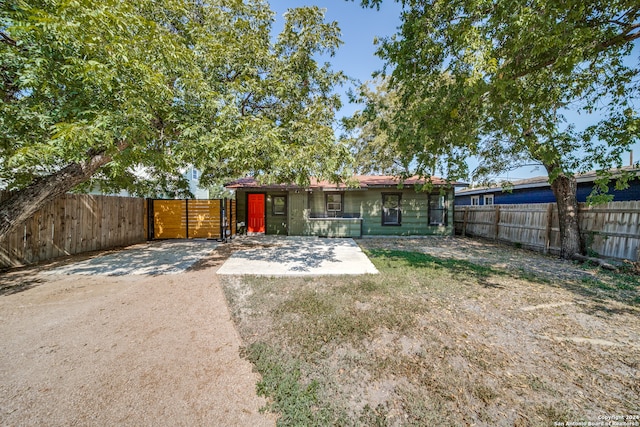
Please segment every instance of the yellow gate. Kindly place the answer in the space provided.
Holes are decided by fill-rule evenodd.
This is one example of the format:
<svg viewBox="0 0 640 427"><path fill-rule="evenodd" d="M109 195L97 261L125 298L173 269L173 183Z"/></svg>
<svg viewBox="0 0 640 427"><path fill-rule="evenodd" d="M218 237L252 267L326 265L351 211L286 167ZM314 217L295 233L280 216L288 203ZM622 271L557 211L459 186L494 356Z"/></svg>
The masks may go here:
<svg viewBox="0 0 640 427"><path fill-rule="evenodd" d="M235 236L235 220L236 216L235 207L235 200L224 199L198 200L185 199L181 200L150 200L150 211L149 219L153 224L149 224L150 238L154 239L173 239L196 238L219 239Z"/></svg>

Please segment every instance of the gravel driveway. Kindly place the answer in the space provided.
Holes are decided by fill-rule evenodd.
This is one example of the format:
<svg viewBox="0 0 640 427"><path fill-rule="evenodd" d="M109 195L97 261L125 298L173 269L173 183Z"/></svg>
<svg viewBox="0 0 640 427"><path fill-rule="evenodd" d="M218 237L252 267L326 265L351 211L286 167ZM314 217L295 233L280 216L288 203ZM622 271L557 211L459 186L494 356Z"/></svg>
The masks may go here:
<svg viewBox="0 0 640 427"><path fill-rule="evenodd" d="M180 274L142 275L127 274L118 276L70 274L50 274L51 267L31 268L0 274L0 403L0 425L95 426L117 425L132 426L190 425L261 426L275 425L275 420L258 412L265 402L255 394L257 378L249 362L240 357L240 342L215 273L220 264L215 251L188 271ZM74 265L85 268L92 263L83 261ZM136 252L120 251L125 259ZM72 272L74 263L62 267Z"/></svg>

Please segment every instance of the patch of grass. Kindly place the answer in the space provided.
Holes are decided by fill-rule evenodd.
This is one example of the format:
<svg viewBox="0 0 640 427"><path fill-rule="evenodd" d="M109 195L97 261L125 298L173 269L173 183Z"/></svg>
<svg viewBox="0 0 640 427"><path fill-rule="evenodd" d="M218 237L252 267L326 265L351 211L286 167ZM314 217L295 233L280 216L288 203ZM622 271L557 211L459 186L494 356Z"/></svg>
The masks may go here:
<svg viewBox="0 0 640 427"><path fill-rule="evenodd" d="M375 408L371 408L367 403L364 408L359 418L359 423L364 426L379 427L385 427L388 425L387 418L389 410L383 405L379 405Z"/></svg>
<svg viewBox="0 0 640 427"><path fill-rule="evenodd" d="M426 269L432 271L433 276L447 274L464 283L471 283L475 280L482 285L492 285L486 280L492 276L509 277L520 280L524 280L536 283L549 283L549 280L521 269L513 270L506 270L483 265L464 260L448 258L438 258L431 255L419 252L381 249L371 249L366 252L379 270L389 273L394 270L399 271L410 269Z"/></svg>
<svg viewBox="0 0 640 427"><path fill-rule="evenodd" d="M447 395L446 399L438 393L425 393L418 390L401 389L399 394L399 398L407 416L402 424L409 426L443 426L464 425L456 415L452 413L448 405L450 400Z"/></svg>
<svg viewBox="0 0 640 427"><path fill-rule="evenodd" d="M387 288L383 281L374 279L367 276L366 278L358 280L354 283L356 292L367 294L375 293L383 291Z"/></svg>
<svg viewBox="0 0 640 427"><path fill-rule="evenodd" d="M519 279L534 283L548 284L552 282L551 280L547 278L533 272L520 268L515 276Z"/></svg>
<svg viewBox="0 0 640 427"><path fill-rule="evenodd" d="M364 338L370 338L377 329L384 327L400 330L405 330L415 325L415 313L420 311L416 306L421 302L411 301L401 304L392 304L382 307L373 307L365 310L356 308L355 298L361 295L349 292L349 287L360 289L357 279L354 286L344 286L332 288L331 291L319 292L311 290L301 290L284 301L271 311L277 322L282 325L282 330L292 345L300 349L300 356L307 359L313 358L327 344L349 343L353 346L361 346ZM371 282L365 279L365 288L369 289Z"/></svg>
<svg viewBox="0 0 640 427"><path fill-rule="evenodd" d="M615 285L618 289L625 290L634 290L636 291L640 289L640 275L636 274L634 271L627 267L622 267L619 273L608 272L608 271L603 274L609 279L612 280Z"/></svg>
<svg viewBox="0 0 640 427"><path fill-rule="evenodd" d="M489 404L498 397L498 393L492 388L485 385L480 384L475 387L473 391L475 396L479 399L485 404Z"/></svg>
<svg viewBox="0 0 640 427"><path fill-rule="evenodd" d="M257 341L244 350L244 356L253 363L257 371L261 374L262 378L257 385L257 391L260 396L267 397L270 401L265 409L281 415L276 424L282 426L332 425L336 420L336 411L326 402L321 402L318 397L320 383L315 379L304 384L301 377L300 365L282 353L265 343Z"/></svg>
<svg viewBox="0 0 640 427"><path fill-rule="evenodd" d="M571 421L579 421L579 418L574 416L571 411L564 407L560 405L549 405L542 405L537 407L535 412L537 416L543 420L543 424L542 422L541 425L558 425L554 423L557 423L563 425Z"/></svg>
<svg viewBox="0 0 640 427"><path fill-rule="evenodd" d="M598 288L604 290L612 290L615 288L594 277L584 277L580 280L582 284L588 287Z"/></svg>
<svg viewBox="0 0 640 427"><path fill-rule="evenodd" d="M632 305L640 305L640 276L634 273L631 269L623 267L619 272L613 272L602 269L597 270L594 276L583 277L578 284L588 293L593 295L596 291L599 298L606 298Z"/></svg>
<svg viewBox="0 0 640 427"><path fill-rule="evenodd" d="M502 270L497 270L490 267L479 265L465 260L443 259L419 252L381 249L371 249L366 252L372 259L374 263L378 262L377 266L379 265L383 270L390 269L403 269L408 267L415 268L427 268L435 270L451 269L460 270L478 275L502 274Z"/></svg>

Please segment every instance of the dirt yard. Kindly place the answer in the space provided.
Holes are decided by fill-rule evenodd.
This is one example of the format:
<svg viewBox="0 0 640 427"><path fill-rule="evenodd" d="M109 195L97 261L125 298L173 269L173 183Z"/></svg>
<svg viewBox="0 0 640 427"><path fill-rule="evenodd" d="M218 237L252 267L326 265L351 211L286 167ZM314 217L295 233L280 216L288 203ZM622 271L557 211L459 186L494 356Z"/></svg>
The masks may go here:
<svg viewBox="0 0 640 427"><path fill-rule="evenodd" d="M359 239L381 274L348 278L273 279L253 277L221 279L246 348L246 354L263 376L259 387L283 425L472 426L534 426L611 425L611 421L640 424L640 278L627 271L613 274L599 269L485 241L457 238L429 238L421 239ZM288 393L282 394L280 384L287 384Z"/></svg>
<svg viewBox="0 0 640 427"><path fill-rule="evenodd" d="M0 274L0 425L136 425L217 425L234 426L289 425L412 425L541 426L640 417L640 286L636 276L606 274L596 268L567 262L507 246L468 239L437 238L431 239L360 239L381 274L347 277L288 278L217 277L215 271L233 251L246 248L241 239L220 247L185 273L153 276L93 276L48 274L57 263ZM232 311L240 336L229 317ZM267 404L272 413L258 411Z"/></svg>
<svg viewBox="0 0 640 427"><path fill-rule="evenodd" d="M265 402L256 396L255 385L258 378L249 362L239 357L240 340L230 318L228 308L215 274L226 249L222 249L183 274L148 276L91 276L46 274L55 264L0 274L0 425L7 426L152 426L209 425L266 426L275 424L275 418L258 413ZM69 263L86 257L77 257L65 262Z"/></svg>

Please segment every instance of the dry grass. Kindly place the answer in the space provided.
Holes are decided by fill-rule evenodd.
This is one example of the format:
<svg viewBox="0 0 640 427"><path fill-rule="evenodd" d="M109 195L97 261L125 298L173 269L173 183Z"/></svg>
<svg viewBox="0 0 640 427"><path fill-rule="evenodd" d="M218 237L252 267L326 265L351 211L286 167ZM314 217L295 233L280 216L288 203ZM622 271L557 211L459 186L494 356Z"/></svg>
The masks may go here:
<svg viewBox="0 0 640 427"><path fill-rule="evenodd" d="M574 265L572 275L539 274L541 263L555 261L524 251L518 252L538 266L537 274L527 269L525 264L514 266L432 256L426 246L439 245L438 240L402 240L402 246L387 240L364 240L360 242L382 274L376 276L303 278L225 278L221 280L245 345L245 353L263 377L258 390L271 400L268 409L280 414L279 425L465 425L534 426L573 421L598 421L598 416L638 414L640 398L640 279L630 274L614 275ZM513 248L495 246L490 250L499 257L505 256L498 251L510 251L508 257L513 258Z"/></svg>

